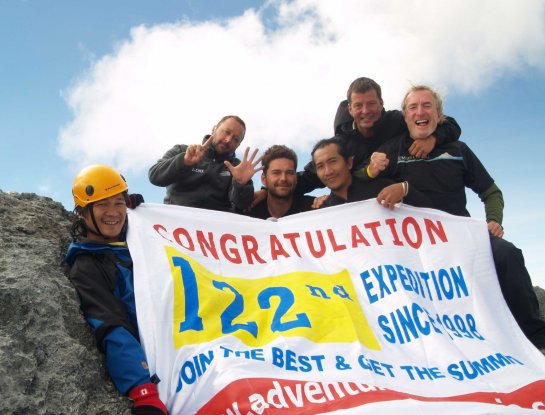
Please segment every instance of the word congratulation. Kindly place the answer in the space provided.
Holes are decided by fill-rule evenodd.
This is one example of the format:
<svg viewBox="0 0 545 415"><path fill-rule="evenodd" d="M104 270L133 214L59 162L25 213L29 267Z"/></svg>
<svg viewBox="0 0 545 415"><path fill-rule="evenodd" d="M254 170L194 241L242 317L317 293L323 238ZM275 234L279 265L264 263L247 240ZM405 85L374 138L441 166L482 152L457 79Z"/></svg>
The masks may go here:
<svg viewBox="0 0 545 415"><path fill-rule="evenodd" d="M318 259L335 252L365 247L386 245L397 246L407 246L414 249L418 249L424 244L435 245L439 243L447 243L448 239L441 222L428 219L417 220L413 217L405 217L399 224L396 219L391 218L383 221L374 221L350 227L347 240L339 241L338 234L330 228L280 234L269 234L267 245L261 246L255 236L248 234L237 235L233 233L226 233L218 234L214 232L200 229L192 230L182 227L168 229L162 224L153 225L154 231L167 241L189 253L199 252L205 257L221 261L226 260L231 263L248 265L261 264L294 257L312 257Z"/></svg>

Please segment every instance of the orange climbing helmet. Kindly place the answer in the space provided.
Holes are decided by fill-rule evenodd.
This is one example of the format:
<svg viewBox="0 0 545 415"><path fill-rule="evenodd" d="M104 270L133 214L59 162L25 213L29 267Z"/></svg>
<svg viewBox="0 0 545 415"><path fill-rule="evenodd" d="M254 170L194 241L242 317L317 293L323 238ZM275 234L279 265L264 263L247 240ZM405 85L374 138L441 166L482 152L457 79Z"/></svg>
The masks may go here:
<svg viewBox="0 0 545 415"><path fill-rule="evenodd" d="M75 205L83 208L92 203L124 192L128 191L128 186L123 176L115 169L106 165L91 165L79 171L74 180L72 191Z"/></svg>

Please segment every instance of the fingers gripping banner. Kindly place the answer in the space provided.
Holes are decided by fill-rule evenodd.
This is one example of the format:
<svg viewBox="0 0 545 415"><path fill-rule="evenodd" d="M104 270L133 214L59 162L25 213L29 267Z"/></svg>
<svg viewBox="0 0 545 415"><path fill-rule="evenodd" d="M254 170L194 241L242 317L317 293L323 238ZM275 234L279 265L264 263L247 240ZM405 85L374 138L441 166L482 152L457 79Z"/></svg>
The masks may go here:
<svg viewBox="0 0 545 415"><path fill-rule="evenodd" d="M136 299L140 334L151 371L160 377L159 391L171 414L271 415L318 414L394 414L405 413L500 414L545 412L545 359L522 334L503 300L495 271L485 222L453 216L438 211L402 206L392 211L383 208L371 200L285 217L277 221L265 221L227 213L164 205L144 204L130 212L128 243L134 262Z"/></svg>

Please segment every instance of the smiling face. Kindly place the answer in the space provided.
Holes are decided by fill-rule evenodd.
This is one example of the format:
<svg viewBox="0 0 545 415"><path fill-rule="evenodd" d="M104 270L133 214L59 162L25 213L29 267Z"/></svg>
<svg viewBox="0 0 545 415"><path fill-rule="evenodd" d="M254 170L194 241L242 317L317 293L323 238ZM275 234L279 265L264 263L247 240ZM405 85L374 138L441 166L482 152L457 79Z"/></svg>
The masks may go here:
<svg viewBox="0 0 545 415"><path fill-rule="evenodd" d="M414 90L407 95L404 102L404 117L411 136L414 140L423 139L428 137L434 133L442 116L439 112L436 101L431 91L425 90Z"/></svg>
<svg viewBox="0 0 545 415"><path fill-rule="evenodd" d="M118 241L118 238L121 233L126 220L127 212L127 208L125 199L122 193L94 202L90 207L92 210L98 230L92 220L90 209L85 209L83 215L87 228L91 230L87 235L89 239L99 242L113 242Z"/></svg>
<svg viewBox="0 0 545 415"><path fill-rule="evenodd" d="M228 118L213 128L212 135L212 143L217 153L222 154L226 154L234 152L240 146L245 134L245 127L234 118Z"/></svg>
<svg viewBox="0 0 545 415"><path fill-rule="evenodd" d="M292 197L297 182L296 169L294 161L287 158L278 158L270 161L269 166L266 172L262 174L262 183L267 189L269 195L278 199L288 199Z"/></svg>
<svg viewBox="0 0 545 415"><path fill-rule="evenodd" d="M313 155L313 160L317 174L322 183L330 189L334 193L343 196L346 192L352 181L351 171L352 165L352 158L346 159L341 155L337 144L328 144L323 147L316 149Z"/></svg>
<svg viewBox="0 0 545 415"><path fill-rule="evenodd" d="M379 98L376 89L370 89L365 92L352 92L350 95L350 100L348 106L348 111L353 118L357 129L360 133L366 137L373 136L372 126L380 119L383 108L383 101Z"/></svg>

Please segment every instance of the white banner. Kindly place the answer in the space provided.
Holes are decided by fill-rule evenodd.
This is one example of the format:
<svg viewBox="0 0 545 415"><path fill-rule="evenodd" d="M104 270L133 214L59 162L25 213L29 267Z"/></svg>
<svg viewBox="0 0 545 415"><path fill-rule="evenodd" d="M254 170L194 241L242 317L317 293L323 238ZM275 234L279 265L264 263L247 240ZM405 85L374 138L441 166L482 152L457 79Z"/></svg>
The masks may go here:
<svg viewBox="0 0 545 415"><path fill-rule="evenodd" d="M496 277L485 222L435 211L402 206L390 212L371 200L286 217L274 223L227 213L166 205L144 204L130 212L128 242L134 263L136 298L140 333L152 373L160 376L159 391L171 414L227 415L368 414L438 414L500 414L545 412L545 358L523 335L505 304Z"/></svg>

